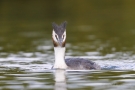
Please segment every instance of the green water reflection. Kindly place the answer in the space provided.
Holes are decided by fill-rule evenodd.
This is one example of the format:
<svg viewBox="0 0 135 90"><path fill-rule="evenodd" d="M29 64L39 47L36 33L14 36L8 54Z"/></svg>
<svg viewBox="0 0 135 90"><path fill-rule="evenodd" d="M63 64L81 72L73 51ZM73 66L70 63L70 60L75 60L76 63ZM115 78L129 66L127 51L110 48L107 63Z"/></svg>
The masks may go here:
<svg viewBox="0 0 135 90"><path fill-rule="evenodd" d="M105 0L101 1L89 0L80 1L82 0L74 1L65 1L61 0L57 1L46 1L42 0L38 1L30 1L32 0L24 1L19 1L15 0L13 1L9 0L3 1L5 0L1 0L0 3L0 9L1 7L0 14L0 51L3 52L12 52L14 53L20 51L28 51L26 52L33 51L37 51L35 47L47 40L51 40L51 29L52 31L51 23L54 21L58 23L60 23L65 20L69 21L68 22L67 30L68 34L67 42L74 46L80 46L84 47L85 45L92 48L88 48L90 49L85 48L84 51L88 50L91 51L99 51L102 53L110 53L113 51L133 51L134 53L135 46L134 48L135 42L134 43L135 33L135 25L134 27L135 22L134 1L120 0L119 1L115 0ZM36 42L37 40L37 43L33 43ZM92 46L94 45L95 47Z"/></svg>
<svg viewBox="0 0 135 90"><path fill-rule="evenodd" d="M3 90L16 90L20 89L25 90L61 90L59 89L66 90L80 90L84 89L93 90L103 90L114 89L118 90L120 88L134 90L135 84L134 86L135 79L134 71L90 71L69 71L65 73L66 77L61 73L59 71L58 75L62 76L60 77L65 77L65 81L57 82L60 80L56 81L53 80L60 76L57 76L53 73L58 73L56 72L49 71L39 72L17 72L13 70L8 70L7 73L0 74L1 75L0 78L1 79L0 84L0 89Z"/></svg>

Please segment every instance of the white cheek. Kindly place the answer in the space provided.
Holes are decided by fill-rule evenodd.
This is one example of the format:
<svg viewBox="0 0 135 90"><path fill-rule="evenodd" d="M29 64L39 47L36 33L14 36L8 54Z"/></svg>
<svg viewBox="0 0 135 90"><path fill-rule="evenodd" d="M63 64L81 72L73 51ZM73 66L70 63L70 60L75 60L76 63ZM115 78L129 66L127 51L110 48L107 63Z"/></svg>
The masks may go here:
<svg viewBox="0 0 135 90"><path fill-rule="evenodd" d="M66 36L65 34L63 41L65 41L66 40Z"/></svg>
<svg viewBox="0 0 135 90"><path fill-rule="evenodd" d="M67 40L66 39L66 30L63 35L64 35L64 37L63 41Z"/></svg>
<svg viewBox="0 0 135 90"><path fill-rule="evenodd" d="M52 36L55 42L57 42L57 38L56 40L54 29L53 32Z"/></svg>

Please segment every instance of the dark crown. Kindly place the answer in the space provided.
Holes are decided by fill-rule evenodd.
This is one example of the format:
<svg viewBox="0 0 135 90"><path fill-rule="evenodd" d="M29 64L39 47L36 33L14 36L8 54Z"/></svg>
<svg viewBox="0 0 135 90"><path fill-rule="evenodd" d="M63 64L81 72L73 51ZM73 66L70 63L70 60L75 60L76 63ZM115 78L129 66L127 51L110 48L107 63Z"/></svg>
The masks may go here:
<svg viewBox="0 0 135 90"><path fill-rule="evenodd" d="M53 28L56 34L57 34L60 38L66 29L66 26L67 22L66 21L64 22L59 25L57 25L57 24L53 22L52 25Z"/></svg>

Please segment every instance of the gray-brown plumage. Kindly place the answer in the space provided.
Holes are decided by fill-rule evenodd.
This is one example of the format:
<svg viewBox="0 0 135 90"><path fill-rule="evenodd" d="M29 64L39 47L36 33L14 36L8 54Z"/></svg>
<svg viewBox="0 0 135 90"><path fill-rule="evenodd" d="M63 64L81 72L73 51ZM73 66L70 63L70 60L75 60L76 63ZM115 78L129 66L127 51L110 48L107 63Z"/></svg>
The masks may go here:
<svg viewBox="0 0 135 90"><path fill-rule="evenodd" d="M94 62L89 60L90 59L80 58L66 58L65 60L65 51L66 35L66 24L68 23L64 22L62 23L59 25L58 25L54 23L52 24L53 28L53 30L52 37L54 46L55 62L53 68L53 69L57 69L57 68L61 69L65 69L80 70L90 70L92 69L99 70L101 69L99 65Z"/></svg>
<svg viewBox="0 0 135 90"><path fill-rule="evenodd" d="M91 69L96 70L100 70L101 69L99 65L98 66L95 62L88 60L90 59L78 58L68 58L66 59L65 60L65 61L68 67L68 69L77 70L90 70Z"/></svg>

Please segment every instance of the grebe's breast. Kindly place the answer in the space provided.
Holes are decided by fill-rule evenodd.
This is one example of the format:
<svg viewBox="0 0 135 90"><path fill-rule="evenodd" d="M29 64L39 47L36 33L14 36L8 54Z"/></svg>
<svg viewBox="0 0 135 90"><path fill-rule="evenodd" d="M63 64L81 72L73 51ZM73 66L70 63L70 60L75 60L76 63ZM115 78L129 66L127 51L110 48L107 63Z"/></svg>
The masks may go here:
<svg viewBox="0 0 135 90"><path fill-rule="evenodd" d="M90 59L80 58L66 58L65 61L68 67L68 69L77 70L92 70L90 69L97 70L101 70L100 66L94 62L89 60Z"/></svg>

